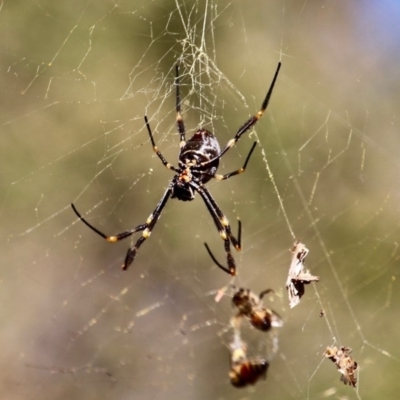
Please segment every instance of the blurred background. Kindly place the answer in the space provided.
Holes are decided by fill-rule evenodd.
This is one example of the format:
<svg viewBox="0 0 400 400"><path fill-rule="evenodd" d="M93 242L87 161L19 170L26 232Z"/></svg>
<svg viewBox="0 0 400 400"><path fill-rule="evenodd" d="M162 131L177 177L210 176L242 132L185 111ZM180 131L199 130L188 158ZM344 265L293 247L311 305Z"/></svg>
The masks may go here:
<svg viewBox="0 0 400 400"><path fill-rule="evenodd" d="M0 13L1 141L0 149L1 287L2 399L163 399L167 398L198 399L395 399L400 391L398 334L399 274L399 49L400 11L397 2L297 1L131 1L1 1ZM222 147L249 117L258 111L279 61L283 63L267 113L223 158L219 174L241 168L253 141L259 142L245 173L223 182L212 181L207 185L236 232L237 217L243 222L243 251L234 254L239 274L234 284L259 292L270 287L276 293L265 297L265 303L282 316L285 325L279 329L279 352L271 354L271 335L247 331L248 356L272 359L266 380L238 391L228 381L232 310L229 289L219 303L214 300L216 292L230 283L230 278L215 266L202 245L206 241L220 262L225 263L223 244L201 197L192 202L169 201L159 222L126 273L120 269L127 250L138 236L110 245L79 221L69 206L71 201L92 224L110 236L144 223L157 204L173 174L154 156L142 116L148 115L157 145L170 163L177 166L180 139L176 129L174 73L176 62L180 65L183 116L189 138L200 125L214 132ZM321 281L308 286L299 306L290 310L285 286L294 238L300 239L310 250L305 266ZM327 345L352 347L354 359L359 363L358 389L343 385L335 365L323 357Z"/></svg>

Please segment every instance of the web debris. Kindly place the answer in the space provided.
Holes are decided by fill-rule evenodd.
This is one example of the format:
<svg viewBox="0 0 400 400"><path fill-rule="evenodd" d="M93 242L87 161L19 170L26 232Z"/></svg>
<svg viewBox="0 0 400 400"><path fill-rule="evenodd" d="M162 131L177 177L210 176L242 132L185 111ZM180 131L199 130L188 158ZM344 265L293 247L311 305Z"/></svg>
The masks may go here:
<svg viewBox="0 0 400 400"><path fill-rule="evenodd" d="M266 379L267 371L269 367L269 363L266 359L260 358L249 359L247 356L247 345L241 340L240 331L235 330L232 342L230 346L231 352L231 368L229 374L230 381L233 386L238 388L242 388L248 385L253 385L261 378Z"/></svg>
<svg viewBox="0 0 400 400"><path fill-rule="evenodd" d="M290 308L292 308L299 304L301 298L305 292L304 285L313 282L318 282L320 277L311 275L309 271L305 269L305 264L304 266L305 259L309 252L309 249L302 243L298 240L294 241L294 246L291 250L292 254L292 259L289 270L288 277L286 283L286 288L288 292L289 302Z"/></svg>
<svg viewBox="0 0 400 400"><path fill-rule="evenodd" d="M238 388L242 388L251 385L255 385L260 378L266 379L266 374L272 359L278 350L277 335L273 332L272 336L273 346L272 350L264 357L259 356L251 358L248 355L248 346L242 338L241 330L243 319L247 320L249 325L257 331L265 333L271 331L273 327L283 327L283 322L279 315L272 310L268 308L263 307L262 298L268 293L273 292L272 289L265 290L258 296L249 289L239 288L234 294L232 298L232 304L238 311L236 315L231 319L231 323L233 330L233 338L230 347L231 356L229 377L232 385Z"/></svg>
<svg viewBox="0 0 400 400"><path fill-rule="evenodd" d="M268 331L273 327L283 327L283 321L279 315L271 309L263 307L262 299L267 293L273 292L272 289L268 289L260 293L259 297L248 289L240 288L233 296L232 301L233 305L237 308L238 312L234 319L235 320L233 324L236 326L240 325L242 318L246 317L254 328L264 332Z"/></svg>
<svg viewBox="0 0 400 400"><path fill-rule="evenodd" d="M340 380L346 385L348 384L353 387L356 387L357 383L357 379L356 372L358 365L350 355L352 351L351 349L347 347L341 346L338 350L337 347L327 347L324 355L337 365L338 371L342 374Z"/></svg>

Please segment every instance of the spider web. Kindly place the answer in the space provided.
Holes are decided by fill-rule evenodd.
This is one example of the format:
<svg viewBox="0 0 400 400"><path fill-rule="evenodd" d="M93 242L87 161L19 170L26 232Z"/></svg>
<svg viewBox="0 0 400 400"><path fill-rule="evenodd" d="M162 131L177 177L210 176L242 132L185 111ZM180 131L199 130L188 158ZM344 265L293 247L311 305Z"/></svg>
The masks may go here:
<svg viewBox="0 0 400 400"><path fill-rule="evenodd" d="M25 3L1 1L2 146L1 173L2 261L1 265L3 368L1 394L6 399L134 398L241 399L275 398L284 399L392 399L399 393L398 373L400 356L397 344L399 324L397 316L399 251L398 126L398 6L389 1L354 4L346 2L257 1L135 2L131 1L61 2L31 1ZM271 335L243 328L250 356L272 359L266 379L241 391L228 383L232 309L229 292L217 303L214 295L231 280L212 263L202 243L207 242L219 260L224 261L223 245L204 204L199 198L189 203L170 200L150 238L141 248L133 265L124 273L120 268L131 239L110 246L75 217L70 207L71 201L93 225L108 234L116 234L144 222L157 203L172 176L152 151L142 116L148 115L158 148L170 163L176 166L180 140L176 130L174 68L179 61L183 115L189 138L200 125L214 132L223 146L249 116L258 111L279 60L283 65L265 117L223 157L219 174L241 168L253 141L259 142L245 174L222 182L209 182L209 189L235 229L237 217L243 222L243 251L234 254L240 275L234 283L258 293L271 287L275 292L264 301L282 317L285 325ZM298 237L310 250L305 266L321 280L308 286L299 305L290 310L285 287L293 242ZM357 389L343 385L335 367L323 356L327 346L348 346L359 365Z"/></svg>

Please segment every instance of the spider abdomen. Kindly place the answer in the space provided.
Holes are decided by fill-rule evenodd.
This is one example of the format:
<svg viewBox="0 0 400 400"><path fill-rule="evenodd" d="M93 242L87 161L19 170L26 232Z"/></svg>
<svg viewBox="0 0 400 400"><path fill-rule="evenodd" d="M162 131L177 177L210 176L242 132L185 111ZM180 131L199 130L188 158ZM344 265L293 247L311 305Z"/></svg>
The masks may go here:
<svg viewBox="0 0 400 400"><path fill-rule="evenodd" d="M197 130L193 136L189 139L181 150L179 158L179 161L181 169L194 167L211 160L217 157L220 153L220 146L215 136L208 130L202 128ZM215 161L201 168L197 168L192 171L193 175L198 177L200 183L207 183L216 172L219 165L219 159L216 159Z"/></svg>
<svg viewBox="0 0 400 400"><path fill-rule="evenodd" d="M217 171L219 163L219 158L215 159L220 155L220 147L218 141L212 133L203 128L197 130L193 136L188 140L182 148L179 157L179 173L175 178L174 184L172 187L172 192L171 197L184 201L190 201L194 199L195 195L195 190L193 184L197 185L207 183ZM216 160L203 166L202 164L214 159Z"/></svg>

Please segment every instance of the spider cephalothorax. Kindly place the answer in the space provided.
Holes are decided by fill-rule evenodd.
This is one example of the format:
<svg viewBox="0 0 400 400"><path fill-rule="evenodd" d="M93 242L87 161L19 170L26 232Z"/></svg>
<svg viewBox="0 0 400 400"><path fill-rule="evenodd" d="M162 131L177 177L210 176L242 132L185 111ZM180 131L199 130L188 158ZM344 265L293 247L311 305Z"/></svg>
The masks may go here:
<svg viewBox="0 0 400 400"><path fill-rule="evenodd" d="M177 183L173 186L171 198L176 198L183 201L190 201L194 199L196 189L191 186L192 181L199 184L204 184L210 180L215 174L218 168L219 162L218 154L220 153L220 146L214 135L206 129L198 129L195 133L186 143L181 149L179 157L179 168L177 169L178 175L175 176Z"/></svg>
<svg viewBox="0 0 400 400"><path fill-rule="evenodd" d="M145 223L134 228L113 236L107 236L84 219L72 203L72 207L77 216L91 229L109 242L113 243L128 237L137 232L142 231L142 235L133 246L128 249L122 269L126 270L133 261L140 246L150 235L159 218L169 198L176 198L183 201L190 201L194 199L196 191L201 196L223 240L227 257L228 267L221 268L232 276L236 274L235 262L230 250L230 243L234 246L236 250L240 250L240 242L232 234L229 222L218 206L205 185L211 179L224 180L244 172L256 144L253 144L242 168L224 175L216 174L220 159L240 138L248 130L261 118L267 107L282 63L279 63L272 82L260 110L243 124L234 136L221 151L219 144L215 136L207 130L202 128L197 130L187 142L185 126L181 114L179 68L177 64L175 81L176 89L176 117L178 132L180 136L180 149L178 167L175 167L168 163L156 146L147 116L144 117L146 126L154 151L165 167L176 173L170 182L167 188L152 214L148 218Z"/></svg>

